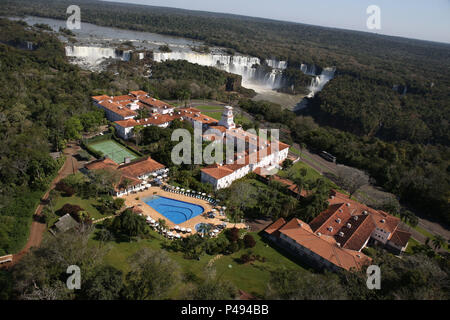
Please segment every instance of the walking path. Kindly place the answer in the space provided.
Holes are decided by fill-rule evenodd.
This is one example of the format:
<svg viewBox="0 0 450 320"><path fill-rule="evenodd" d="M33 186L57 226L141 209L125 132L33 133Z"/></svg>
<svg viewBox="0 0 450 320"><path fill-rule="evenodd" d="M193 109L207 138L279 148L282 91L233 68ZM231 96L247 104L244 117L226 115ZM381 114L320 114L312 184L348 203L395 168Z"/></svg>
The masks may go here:
<svg viewBox="0 0 450 320"><path fill-rule="evenodd" d="M48 190L44 195L41 200L41 202L36 209L34 214L29 236L28 240L25 246L19 253L13 254L13 262L1 265L5 267L10 267L17 263L32 247L39 247L42 241L44 232L46 231L47 227L45 223L40 222L41 213L46 204L45 203L51 191L59 181L63 179L69 175L75 173L78 169L78 162L73 156L80 148L79 146L71 144L65 149L63 153L66 158L64 164L59 171L57 175L52 182Z"/></svg>

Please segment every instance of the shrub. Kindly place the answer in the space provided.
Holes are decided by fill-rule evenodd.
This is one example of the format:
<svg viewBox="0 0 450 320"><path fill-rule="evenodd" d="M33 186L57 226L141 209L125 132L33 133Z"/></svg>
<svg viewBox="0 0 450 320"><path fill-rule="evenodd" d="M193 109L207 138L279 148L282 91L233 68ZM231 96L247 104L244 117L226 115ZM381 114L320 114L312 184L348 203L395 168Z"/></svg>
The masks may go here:
<svg viewBox="0 0 450 320"><path fill-rule="evenodd" d="M248 234L244 236L243 241L244 239L245 248L253 248L256 244L256 242L252 235Z"/></svg>
<svg viewBox="0 0 450 320"><path fill-rule="evenodd" d="M58 211L62 214L61 215L69 214L74 217L76 217L79 211L84 211L84 209L77 205L67 204L66 204Z"/></svg>
<svg viewBox="0 0 450 320"><path fill-rule="evenodd" d="M231 242L237 242L239 239L239 229L235 228L230 228L232 229L227 229L226 234L227 239Z"/></svg>
<svg viewBox="0 0 450 320"><path fill-rule="evenodd" d="M67 184L62 181L61 181L57 183L55 187L56 190L61 192L63 196L68 197L69 197L73 196L76 192L74 188Z"/></svg>
<svg viewBox="0 0 450 320"><path fill-rule="evenodd" d="M251 255L247 254L243 254L240 258L240 262L243 264L250 262L252 259Z"/></svg>

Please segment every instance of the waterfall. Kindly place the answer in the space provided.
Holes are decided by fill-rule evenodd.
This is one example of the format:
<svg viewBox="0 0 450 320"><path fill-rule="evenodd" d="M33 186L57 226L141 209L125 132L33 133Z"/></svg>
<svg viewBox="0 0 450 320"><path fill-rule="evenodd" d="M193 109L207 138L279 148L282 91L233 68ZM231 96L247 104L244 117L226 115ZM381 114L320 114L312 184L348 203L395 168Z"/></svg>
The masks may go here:
<svg viewBox="0 0 450 320"><path fill-rule="evenodd" d="M259 69L261 62L259 58L240 55L234 55L234 56L218 53L212 53L208 54L193 52L154 52L154 61L159 62L170 60L185 60L191 63L195 63L204 66L215 67L224 71L242 76L242 82L244 86L251 83L252 84L261 85L267 88L274 89L280 88L282 84L282 70L287 67L287 61L270 60L266 60L267 65L273 69L269 72Z"/></svg>
<svg viewBox="0 0 450 320"><path fill-rule="evenodd" d="M273 59L267 59L266 62L266 64L272 68L277 69L283 70L287 68L287 61L281 61Z"/></svg>
<svg viewBox="0 0 450 320"><path fill-rule="evenodd" d="M131 58L132 51L130 50L123 51L112 48L99 47L87 46L66 46L65 48L66 56L71 57L75 57L81 64L85 64L95 68L97 66L106 59L110 58L117 59L125 61L129 61Z"/></svg>
<svg viewBox="0 0 450 320"><path fill-rule="evenodd" d="M333 79L336 68L334 67L328 67L323 69L321 74L312 78L310 86L307 88L311 91L308 95L309 98L312 98L317 92L321 91L326 84L332 79Z"/></svg>
<svg viewBox="0 0 450 320"><path fill-rule="evenodd" d="M307 75L316 76L316 67L313 63L313 65L301 64L301 66L300 68L303 73Z"/></svg>

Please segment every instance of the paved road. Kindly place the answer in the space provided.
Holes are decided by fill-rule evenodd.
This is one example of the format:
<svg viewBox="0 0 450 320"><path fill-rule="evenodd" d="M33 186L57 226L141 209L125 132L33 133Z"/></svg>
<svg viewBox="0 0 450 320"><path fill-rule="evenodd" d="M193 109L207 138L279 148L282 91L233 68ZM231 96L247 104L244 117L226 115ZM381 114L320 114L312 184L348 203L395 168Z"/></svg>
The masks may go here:
<svg viewBox="0 0 450 320"><path fill-rule="evenodd" d="M51 190L52 190L59 181L72 174L78 170L78 161L72 156L81 148L76 145L69 145L64 151L63 153L66 159L64 164L60 170L59 170L58 174L52 182L50 187L43 197L42 196L41 202L36 209L34 214L29 236L28 240L25 246L19 253L13 254L13 261L14 262L2 265L2 267L10 267L15 264L33 247L39 247L43 239L43 235L47 228L46 224L39 222L39 218L43 209L45 206L45 200L47 200Z"/></svg>

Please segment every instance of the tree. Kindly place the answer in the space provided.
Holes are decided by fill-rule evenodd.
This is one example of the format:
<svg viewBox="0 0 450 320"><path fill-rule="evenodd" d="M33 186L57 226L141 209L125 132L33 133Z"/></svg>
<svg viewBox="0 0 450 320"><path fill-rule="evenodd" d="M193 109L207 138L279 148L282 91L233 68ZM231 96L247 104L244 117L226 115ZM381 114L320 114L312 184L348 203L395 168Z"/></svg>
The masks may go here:
<svg viewBox="0 0 450 320"><path fill-rule="evenodd" d="M127 299L132 300L147 300L158 299L156 300L166 299L170 289L180 281L180 270L178 265L170 259L165 251L156 251L146 248L140 250L130 258L131 270L126 277L126 284L122 295Z"/></svg>
<svg viewBox="0 0 450 320"><path fill-rule="evenodd" d="M98 193L111 193L115 185L120 181L121 173L115 170L103 169L101 170L97 170L90 172L91 184L95 190L95 195L98 196Z"/></svg>
<svg viewBox="0 0 450 320"><path fill-rule="evenodd" d="M133 130L134 130L134 135L136 143L136 146L138 146L142 139L143 135L143 131L144 127L141 125L137 125L139 126L135 126Z"/></svg>
<svg viewBox="0 0 450 320"><path fill-rule="evenodd" d="M445 237L444 239L441 235L437 235L433 238L432 242L435 249L437 251L444 246L446 242Z"/></svg>
<svg viewBox="0 0 450 320"><path fill-rule="evenodd" d="M293 165L293 161L290 159L286 159L285 161L284 159L282 166L283 170L287 170L288 169Z"/></svg>
<svg viewBox="0 0 450 320"><path fill-rule="evenodd" d="M93 228L91 227L84 227L76 232L72 231L57 234L57 236L44 239L40 247L33 249L18 262L11 270L14 284L13 291L14 296L20 299L71 299L75 298L74 292L68 289L66 285L67 276L66 271L68 266L73 265L80 267L82 278L88 279L91 278L92 272L101 264L106 253L105 248L89 245L89 241Z"/></svg>
<svg viewBox="0 0 450 320"><path fill-rule="evenodd" d="M350 193L350 198L357 191L362 187L369 184L369 176L364 172L360 170L342 165L337 165L336 172L337 181L339 185Z"/></svg>
<svg viewBox="0 0 450 320"><path fill-rule="evenodd" d="M66 121L65 126L66 134L66 138L70 140L77 140L81 139L81 133L83 129L83 126L80 121L77 117L72 117Z"/></svg>
<svg viewBox="0 0 450 320"><path fill-rule="evenodd" d="M245 244L246 249L247 248L251 248L255 247L256 243L256 242L252 235L248 234L246 234L243 239Z"/></svg>
<svg viewBox="0 0 450 320"><path fill-rule="evenodd" d="M101 265L94 270L92 275L88 279L82 283L81 287L81 291L79 294L81 299L92 300L116 300L120 297L120 293L122 289L123 283L122 276L122 272L118 270L111 266Z"/></svg>
<svg viewBox="0 0 450 320"><path fill-rule="evenodd" d="M225 234L227 238L230 242L237 242L239 239L239 229L235 228L227 229Z"/></svg>
<svg viewBox="0 0 450 320"><path fill-rule="evenodd" d="M346 299L346 293L344 288L340 283L339 278L335 275L330 273L320 274L283 269L279 269L272 272L266 291L266 299L297 300L342 300Z"/></svg>
<svg viewBox="0 0 450 320"><path fill-rule="evenodd" d="M228 300L235 299L237 295L237 290L235 286L229 281L225 281L217 277L216 271L211 269L206 269L206 279L201 281L199 284L195 285L188 291L186 295L186 299L201 300Z"/></svg>
<svg viewBox="0 0 450 320"><path fill-rule="evenodd" d="M111 228L114 233L128 236L129 238L139 236L145 234L148 228L145 220L143 217L133 213L131 209L127 209L119 216L115 217L111 225Z"/></svg>

